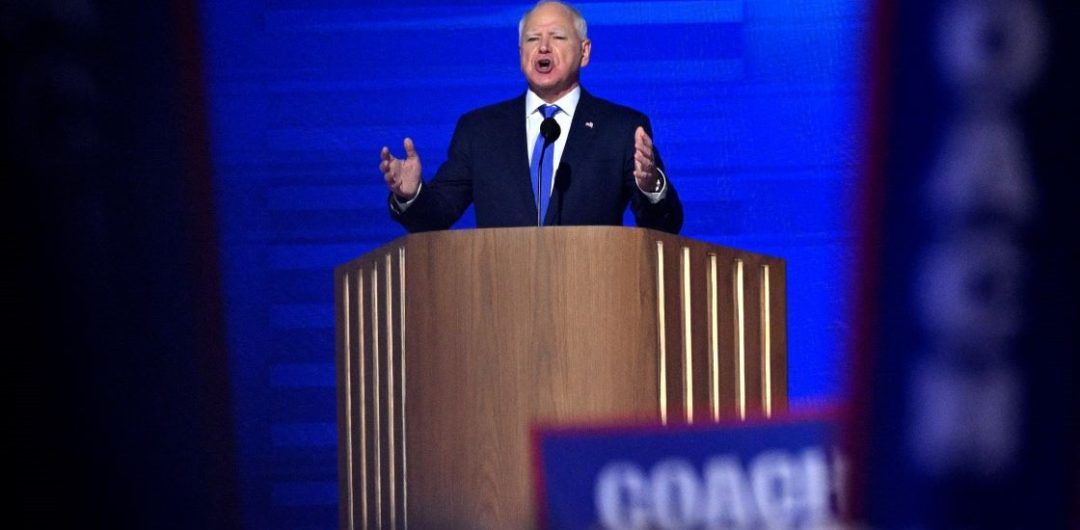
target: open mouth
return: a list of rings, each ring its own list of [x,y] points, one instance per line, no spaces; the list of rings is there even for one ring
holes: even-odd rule
[[[540,73],[546,74],[551,72],[553,68],[553,61],[549,58],[540,58],[535,63],[535,69]]]

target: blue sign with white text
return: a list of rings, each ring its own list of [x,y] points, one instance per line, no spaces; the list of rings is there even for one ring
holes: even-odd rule
[[[764,421],[702,426],[553,429],[540,429],[535,437],[538,513],[543,527],[564,529],[701,528],[817,528],[838,522],[842,496],[844,460],[835,447],[835,426],[831,420]]]

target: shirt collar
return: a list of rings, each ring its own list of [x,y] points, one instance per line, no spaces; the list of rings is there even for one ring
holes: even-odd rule
[[[568,93],[561,98],[552,103],[557,106],[572,119],[581,95],[581,86],[577,85]],[[525,106],[526,117],[530,116],[537,111],[540,106],[547,104],[543,99],[530,89],[527,92]]]

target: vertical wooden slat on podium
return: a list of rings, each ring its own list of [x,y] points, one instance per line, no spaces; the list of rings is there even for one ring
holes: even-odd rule
[[[730,275],[732,319],[730,323],[733,336],[732,340],[733,348],[732,353],[734,361],[733,377],[735,390],[736,415],[741,418],[745,418],[747,413],[746,364],[746,338],[745,263],[741,258],[733,256],[730,263]]]
[[[342,453],[339,459],[339,489],[341,493],[343,506],[339,513],[339,526],[343,529],[355,529],[355,516],[353,512],[355,505],[354,479],[355,475],[353,440],[355,424],[352,420],[352,411],[355,404],[352,400],[352,361],[355,357],[355,334],[352,318],[355,313],[353,292],[350,288],[352,275],[348,273],[335,276],[335,311],[336,347],[338,352],[345,352],[335,356],[336,366],[336,384],[339,391],[337,405],[337,419],[340,426],[338,430],[338,446]]]
[[[656,347],[657,369],[658,413],[661,424],[667,425],[671,421],[670,412],[672,407],[670,385],[670,369],[668,343],[668,329],[667,306],[668,288],[666,280],[666,270],[668,266],[663,241],[657,240],[655,244],[655,252],[650,252],[652,256],[645,259],[652,259],[655,279],[655,314],[657,343]]]
[[[394,319],[392,257],[387,253],[380,261],[380,317],[381,321],[380,336],[382,340],[380,365],[382,368],[380,386],[383,393],[382,406],[380,413],[384,435],[382,449],[385,461],[383,480],[384,513],[383,526],[392,530],[396,529],[396,495],[397,487],[396,466],[397,456],[396,447],[395,418],[396,366],[394,352]]]
[[[768,263],[759,263],[755,267],[758,272],[757,284],[758,288],[758,322],[759,350],[760,378],[758,382],[762,398],[761,414],[766,417],[771,417],[774,411],[773,394],[774,381],[772,360],[774,355],[772,340],[771,306],[772,270]]]
[[[367,288],[364,293],[364,304],[366,308],[365,342],[369,360],[364,378],[366,382],[366,393],[365,406],[368,430],[367,443],[370,466],[368,472],[368,501],[372,528],[383,528],[383,494],[384,460],[382,454],[382,445],[383,441],[381,411],[382,405],[381,373],[382,369],[381,362],[382,350],[380,338],[381,320],[381,312],[379,290],[381,284],[377,260],[372,260],[363,271],[368,279]]]
[[[769,295],[770,305],[769,325],[771,348],[771,360],[773,413],[781,413],[788,410],[787,389],[787,342],[786,269],[785,263],[780,260],[771,260],[769,268],[770,276],[770,286]]]
[[[690,335],[692,347],[692,367],[694,421],[710,421],[713,417],[713,409],[710,348],[709,292],[709,260],[704,246],[697,244],[684,245],[689,268],[686,272],[689,283],[689,304],[685,304],[689,309]]]
[[[401,528],[408,528],[408,486],[407,463],[408,450],[406,425],[407,373],[405,350],[406,342],[405,298],[406,294],[405,267],[405,247],[396,248],[394,254],[394,285],[396,314],[395,339],[398,372],[396,425],[398,454],[397,469],[398,492],[397,497],[397,520]]]
[[[678,294],[676,298],[677,317],[679,322],[677,330],[680,346],[678,356],[682,364],[679,376],[681,384],[682,407],[683,411],[682,420],[688,424],[694,421],[696,401],[694,371],[701,366],[695,365],[693,333],[693,323],[694,315],[692,311],[693,294],[691,276],[692,272],[690,247],[684,244],[679,244],[672,247],[677,273]]]
[[[668,424],[684,424],[687,420],[687,406],[685,378],[686,365],[683,350],[681,294],[680,258],[681,252],[679,245],[661,241],[658,247],[663,257],[663,267],[662,276],[664,288],[663,309],[662,316],[664,323],[665,336],[661,340],[665,341],[666,363],[666,414]]]
[[[709,297],[710,309],[710,383],[715,389],[714,419],[734,417],[738,414],[739,395],[736,321],[737,317],[734,304],[735,298],[734,290],[735,262],[732,256],[728,253],[713,250],[707,253],[709,265],[708,273],[710,289],[714,291]]]
[[[746,411],[747,416],[761,416],[763,411],[762,378],[762,371],[761,306],[761,269],[759,261],[750,257],[743,257],[743,299],[745,306],[744,334],[745,338],[745,373]]]
[[[369,345],[365,336],[367,308],[365,304],[365,291],[369,288],[365,272],[362,268],[356,267],[350,274],[351,297],[349,302],[352,316],[350,324],[353,334],[353,348],[350,352],[352,359],[349,377],[351,384],[349,399],[352,403],[351,422],[355,425],[351,448],[353,469],[352,476],[354,506],[350,509],[354,528],[367,528],[370,514],[369,487],[367,479],[372,461],[368,450],[370,431],[367,419],[367,383],[365,379],[369,361]]]
[[[402,273],[401,252],[395,248],[387,252],[384,261],[384,276],[386,283],[384,290],[386,298],[386,381],[387,393],[386,410],[388,441],[388,470],[389,479],[387,493],[389,504],[389,529],[403,528],[405,523],[404,509],[405,487],[404,465],[405,455],[404,437],[403,384],[404,380],[402,318]]]

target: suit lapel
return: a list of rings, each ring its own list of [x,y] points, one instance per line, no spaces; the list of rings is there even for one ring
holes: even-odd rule
[[[580,161],[585,159],[592,150],[592,146],[596,137],[597,115],[597,107],[593,97],[582,88],[579,100],[572,120],[569,134],[560,161],[560,167],[556,169],[556,180],[558,180],[560,169],[565,167],[573,174],[573,169],[581,166]],[[554,192],[545,216],[545,226],[561,219],[557,219],[557,208],[560,201],[565,199],[560,191],[561,187],[559,182],[555,182],[556,192]]]
[[[525,105],[525,94],[511,101],[506,107],[502,118],[505,122],[502,127],[495,128],[499,131],[508,131],[509,136],[505,138],[508,148],[499,151],[507,154],[506,167],[511,168],[510,173],[506,176],[512,195],[506,199],[518,202],[517,210],[531,212],[531,218],[536,219],[536,209],[530,165],[528,158]]]

